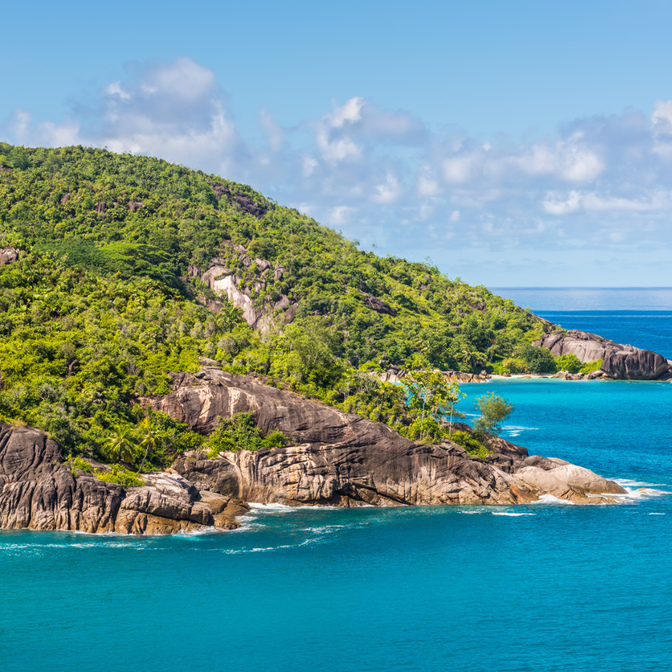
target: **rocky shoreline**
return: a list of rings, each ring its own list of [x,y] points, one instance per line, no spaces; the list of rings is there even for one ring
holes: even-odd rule
[[[145,484],[131,488],[102,480],[65,462],[60,446],[44,432],[33,428],[0,424],[0,529],[71,530],[102,533],[167,534],[210,529],[236,529],[236,517],[249,510],[247,502],[353,507],[366,505],[383,506],[466,504],[509,505],[531,503],[546,495],[581,504],[613,502],[626,492],[620,486],[588,470],[557,459],[528,455],[526,449],[498,438],[487,460],[471,457],[461,447],[447,440],[437,446],[412,442],[382,424],[336,410],[286,391],[264,385],[254,378],[228,373],[214,367],[206,367],[197,374],[173,374],[171,394],[144,399],[144,404],[167,412],[196,430],[207,434],[215,425],[218,416],[227,417],[239,412],[253,412],[256,424],[265,432],[279,430],[295,444],[282,448],[220,453],[214,457],[198,451],[181,455],[166,472],[141,475]]]

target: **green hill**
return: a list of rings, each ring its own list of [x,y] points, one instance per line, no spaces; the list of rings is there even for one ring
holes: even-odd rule
[[[0,420],[25,422],[50,431],[74,452],[110,453],[111,435],[125,427],[136,428],[146,415],[136,402],[143,396],[168,391],[168,372],[198,369],[198,357],[214,359],[237,372],[251,373],[407,431],[415,416],[405,405],[403,393],[379,382],[365,372],[382,372],[393,366],[415,369],[499,370],[504,360],[517,357],[517,367],[542,369],[554,366],[550,354],[529,344],[550,326],[488,290],[448,278],[432,266],[360,251],[356,244],[293,209],[282,207],[247,187],[160,160],[80,147],[53,149],[15,147],[0,143],[0,246],[19,249],[19,260],[0,267],[0,388]],[[202,441],[169,418],[150,418],[168,452]],[[225,275],[245,307],[244,315],[214,290]]]

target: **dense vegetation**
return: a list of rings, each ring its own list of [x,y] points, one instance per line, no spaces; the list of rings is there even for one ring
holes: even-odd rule
[[[19,148],[0,143],[0,245],[19,248],[20,260],[0,267],[0,420],[32,424],[51,432],[69,451],[132,464],[163,464],[177,452],[206,441],[165,415],[146,410],[140,401],[143,396],[168,392],[170,371],[196,371],[201,356],[218,360],[231,370],[258,375],[275,385],[286,385],[352,412],[386,422],[407,435],[432,440],[441,435],[437,414],[426,416],[401,387],[382,383],[370,374],[393,365],[413,370],[444,369],[506,371],[509,367],[543,371],[557,366],[549,352],[530,344],[549,325],[484,289],[446,278],[434,266],[374,255],[296,211],[278,205],[247,187],[159,160],[79,147],[52,149]],[[216,296],[198,278],[216,257],[236,274],[259,310],[271,308],[283,297],[297,306],[295,321],[262,334],[251,329],[231,303],[215,314],[204,305]],[[259,283],[261,262],[283,269],[276,282]],[[246,427],[222,425],[221,441]]]

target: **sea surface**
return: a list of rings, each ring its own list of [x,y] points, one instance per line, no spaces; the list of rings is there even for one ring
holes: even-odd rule
[[[463,387],[469,396],[459,404],[469,418],[476,397],[491,390],[508,398],[516,408],[502,434],[535,452],[574,461],[625,484],[629,493],[618,505],[586,507],[547,501],[519,507],[432,507],[348,510],[255,506],[239,532],[185,536],[137,538],[64,533],[0,532],[0,670],[143,671],[317,672],[321,670],[523,672],[585,671],[638,672],[672,670],[672,384],[652,382],[568,382],[556,380],[505,381]],[[626,335],[625,340],[639,346],[651,319],[629,309],[629,328],[620,311],[580,310],[564,304],[562,326]],[[663,352],[672,353],[671,319],[663,317],[649,333]]]

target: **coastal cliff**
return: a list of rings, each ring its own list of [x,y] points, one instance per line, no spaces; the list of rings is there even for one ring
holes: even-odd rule
[[[611,495],[622,494],[624,489],[586,469],[555,459],[528,455],[525,449],[500,439],[493,443],[494,452],[486,460],[470,457],[460,446],[447,440],[435,446],[409,441],[382,424],[351,415],[261,383],[252,378],[209,368],[198,374],[174,375],[172,393],[144,401],[173,414],[200,431],[211,431],[218,415],[226,417],[241,411],[252,411],[259,428],[281,430],[297,444],[281,448],[221,453],[213,457],[201,451],[183,453],[166,472],[142,474],[143,485],[128,487],[102,480],[95,475],[96,467],[104,471],[106,466],[94,464],[93,474],[65,462],[60,446],[44,432],[28,427],[0,424],[0,528],[144,534],[166,534],[210,528],[229,529],[237,527],[235,516],[249,510],[245,502],[280,503],[293,505],[380,506],[456,504],[520,504],[538,500],[543,494],[582,504],[612,501]]]

